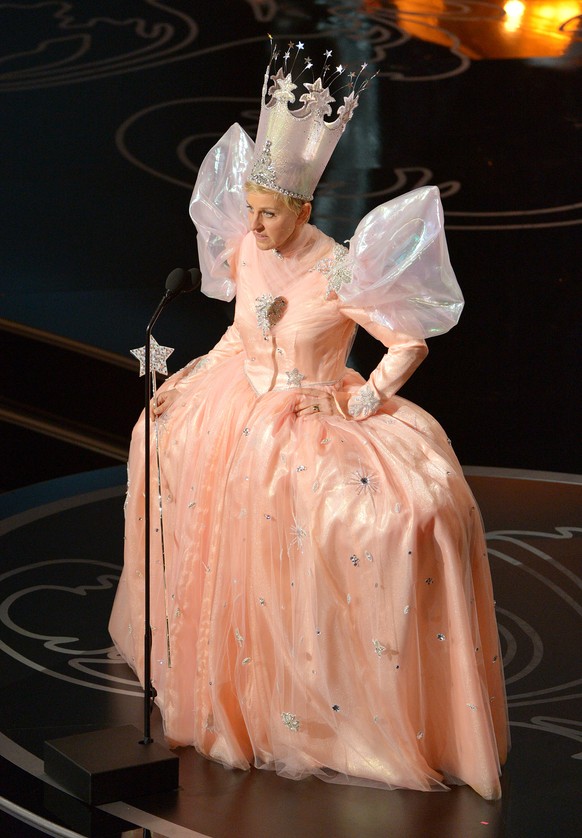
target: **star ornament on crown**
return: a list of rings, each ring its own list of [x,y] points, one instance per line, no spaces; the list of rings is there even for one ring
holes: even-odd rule
[[[269,189],[310,202],[318,182],[358,103],[359,96],[375,76],[363,76],[368,64],[362,64],[358,72],[349,72],[341,63],[333,69],[330,63],[332,50],[324,51],[324,66],[318,79],[311,71],[311,81],[301,82],[306,91],[299,96],[299,107],[292,110],[289,106],[296,103],[298,83],[305,72],[312,70],[313,64],[310,58],[301,59],[304,43],[290,43],[282,58],[282,65],[275,71],[279,58],[278,48],[273,46],[270,60],[265,73],[254,157],[249,180]],[[335,120],[328,121],[324,118],[332,116],[332,103],[336,103],[336,95],[343,92],[343,103],[338,108]],[[305,65],[295,75],[295,68],[298,62]],[[332,95],[329,88],[339,84],[339,89]],[[295,51],[291,60],[291,50]]]

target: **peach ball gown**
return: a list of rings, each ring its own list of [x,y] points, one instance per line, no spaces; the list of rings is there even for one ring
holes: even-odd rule
[[[376,208],[360,222],[348,252],[309,224],[303,228],[290,253],[260,252],[246,230],[243,185],[253,143],[235,124],[206,157],[199,174],[190,209],[198,229],[205,293],[228,300],[236,293],[235,321],[214,349],[173,376],[162,386],[178,388],[180,397],[158,422],[165,571],[159,539],[157,466],[152,443],[152,677],[168,743],[194,746],[201,754],[235,768],[263,767],[295,780],[312,774],[333,782],[427,791],[465,783],[490,800],[500,796],[499,771],[507,750],[507,720],[502,669],[488,561],[479,512],[445,432],[428,413],[395,394],[427,352],[423,337],[444,332],[457,321],[463,302],[448,260],[437,188],[419,189]],[[142,417],[134,431],[129,461],[125,562],[109,625],[119,653],[143,677],[144,454]],[[358,324],[374,335],[390,350],[367,382],[344,365]],[[344,415],[299,418],[294,411],[298,395],[305,386],[333,394]],[[279,296],[288,302],[282,313],[277,305]]]

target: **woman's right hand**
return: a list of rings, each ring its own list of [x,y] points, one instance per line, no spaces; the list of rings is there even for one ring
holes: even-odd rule
[[[152,401],[152,412],[154,416],[159,416],[169,409],[179,396],[179,391],[173,388],[164,390],[157,394]]]

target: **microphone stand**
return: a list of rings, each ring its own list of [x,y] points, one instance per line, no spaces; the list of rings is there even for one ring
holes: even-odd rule
[[[166,293],[159,303],[146,328],[144,360],[145,374],[145,415],[144,438],[144,487],[145,503],[144,524],[145,528],[144,547],[145,560],[144,571],[144,583],[145,587],[144,600],[144,715],[142,744],[152,743],[151,730],[151,714],[156,693],[151,680],[151,658],[152,634],[150,622],[151,602],[151,573],[150,566],[151,544],[150,534],[151,478],[150,448],[151,436],[151,402],[153,395],[153,385],[152,376],[156,374],[151,368],[151,348],[152,330],[164,308],[180,293],[191,291],[199,281],[200,272],[196,269],[192,269],[188,272],[182,269],[176,269],[171,272],[166,281]]]
[[[144,672],[144,723],[143,738],[139,740],[140,731],[132,725],[81,733],[44,742],[44,766],[46,775],[58,783],[71,794],[90,805],[98,805],[128,798],[173,790],[179,786],[179,759],[166,748],[154,742],[151,736],[150,717],[155,691],[151,682],[151,657],[152,635],[150,623],[150,442],[151,426],[150,407],[153,379],[160,360],[156,358],[153,372],[151,353],[152,329],[164,307],[178,294],[192,290],[200,285],[200,270],[174,269],[166,279],[166,292],[147,326],[145,348],[131,351],[145,368],[145,523]]]
[[[151,473],[150,456],[151,418],[150,414],[153,386],[151,368],[151,347],[150,343],[152,330],[167,302],[166,295],[158,305],[146,328],[144,361],[145,371],[145,391],[144,478],[145,484],[144,488],[145,506],[144,520],[145,530],[144,550],[145,554],[144,577],[145,590],[144,595],[144,682],[143,735],[142,744],[148,744],[153,741],[151,737],[151,714],[156,693],[151,680],[151,658],[152,636],[150,621],[151,602],[150,593],[150,554],[151,550],[150,533],[150,512],[151,494],[150,477]]]

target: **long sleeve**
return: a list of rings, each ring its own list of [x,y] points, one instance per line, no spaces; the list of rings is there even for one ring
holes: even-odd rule
[[[173,375],[166,383],[170,387],[181,391],[186,390],[193,377],[209,370],[219,362],[243,351],[243,344],[236,324],[232,324],[226,331],[215,347],[205,355],[193,360],[182,369]]]
[[[338,396],[338,406],[343,414],[355,419],[364,419],[376,412],[379,407],[396,393],[417,368],[428,353],[426,342],[421,338],[416,338],[393,330],[380,324],[372,318],[370,312],[364,309],[356,309],[346,306],[341,312],[361,326],[384,345],[388,350],[365,384],[356,394],[347,399]]]

